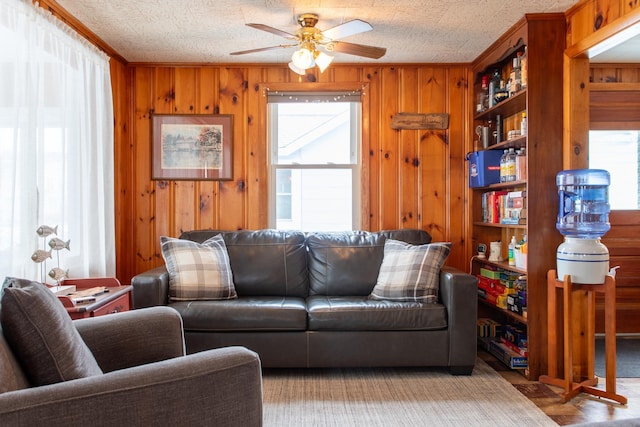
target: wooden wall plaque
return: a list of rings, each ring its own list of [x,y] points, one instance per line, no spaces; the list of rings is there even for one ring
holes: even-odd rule
[[[427,129],[448,129],[449,121],[449,115],[445,113],[433,113],[429,114],[423,113],[398,113],[392,118],[391,127],[394,129],[406,129],[410,130]]]

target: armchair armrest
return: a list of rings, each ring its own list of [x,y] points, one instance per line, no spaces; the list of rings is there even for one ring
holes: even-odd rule
[[[23,426],[37,425],[58,426],[81,425],[95,423],[106,425],[200,425],[211,423],[220,426],[262,426],[262,385],[260,361],[256,353],[242,347],[226,347],[91,377],[0,394],[0,425]]]
[[[109,315],[76,320],[74,324],[85,342],[92,352],[103,372],[108,372],[181,356],[185,354],[183,330],[181,317],[177,311],[168,307],[152,307]]]
[[[440,299],[447,309],[448,325],[450,336],[450,358],[449,365],[453,374],[470,374],[476,361],[477,349],[477,278],[454,268],[446,266],[441,269],[440,280]]]
[[[132,300],[134,309],[168,304],[169,276],[165,266],[161,266],[137,275],[132,278]]]

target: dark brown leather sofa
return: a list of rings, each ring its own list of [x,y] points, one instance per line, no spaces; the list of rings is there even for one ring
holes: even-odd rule
[[[192,353],[214,348],[236,345],[244,346],[258,353],[263,367],[330,367],[435,366],[448,367],[453,374],[471,374],[476,358],[477,283],[475,277],[450,267],[441,268],[439,298],[435,304],[373,300],[368,297],[374,287],[382,260],[385,239],[390,238],[414,244],[430,243],[432,237],[424,230],[401,230],[374,232],[354,231],[329,233],[267,230],[245,231],[225,231],[200,230],[182,233],[181,238],[201,242],[221,232],[226,244],[238,298],[233,300],[168,302],[169,277],[164,265],[132,278],[134,308],[168,305],[180,313],[183,320],[187,352]]]

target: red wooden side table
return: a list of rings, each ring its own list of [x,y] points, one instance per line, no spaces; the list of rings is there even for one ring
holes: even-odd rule
[[[61,284],[62,286],[69,285],[75,286],[77,291],[85,289],[104,287],[104,292],[95,295],[95,300],[84,303],[74,303],[70,297],[62,295],[58,296],[72,319],[77,319],[89,317],[93,317],[130,310],[132,306],[131,301],[131,286],[122,286],[117,278],[84,278],[82,279],[65,279]]]

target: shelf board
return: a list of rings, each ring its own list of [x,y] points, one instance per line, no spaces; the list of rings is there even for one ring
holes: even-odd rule
[[[480,121],[485,121],[494,120],[497,115],[501,115],[505,118],[513,115],[526,109],[527,89],[523,89],[513,96],[508,98],[494,106],[486,110],[475,115],[473,119]]]
[[[478,302],[482,304],[487,307],[494,309],[496,311],[501,313],[507,317],[518,322],[522,323],[523,325],[527,325],[527,319],[524,317],[516,313],[509,310],[503,309],[495,305],[488,302],[480,297],[478,297]]]
[[[494,223],[490,223],[479,221],[477,221],[473,223],[474,226],[487,227],[500,228],[521,229],[526,229],[528,225],[524,224],[510,224]]]
[[[497,183],[482,187],[474,187],[473,190],[480,190],[487,191],[499,189],[504,189],[520,187],[526,187],[528,181],[524,180],[520,180],[518,181],[514,181]]]
[[[527,139],[526,135],[522,136],[518,136],[514,138],[506,140],[496,144],[491,145],[485,150],[502,150],[510,148],[514,148],[514,149],[526,147]]]
[[[515,272],[526,275],[527,273],[526,269],[519,268],[508,264],[508,262],[502,261],[497,262],[495,261],[490,261],[486,259],[475,257],[474,260],[475,261],[482,264],[487,265],[498,267],[507,270]]]

